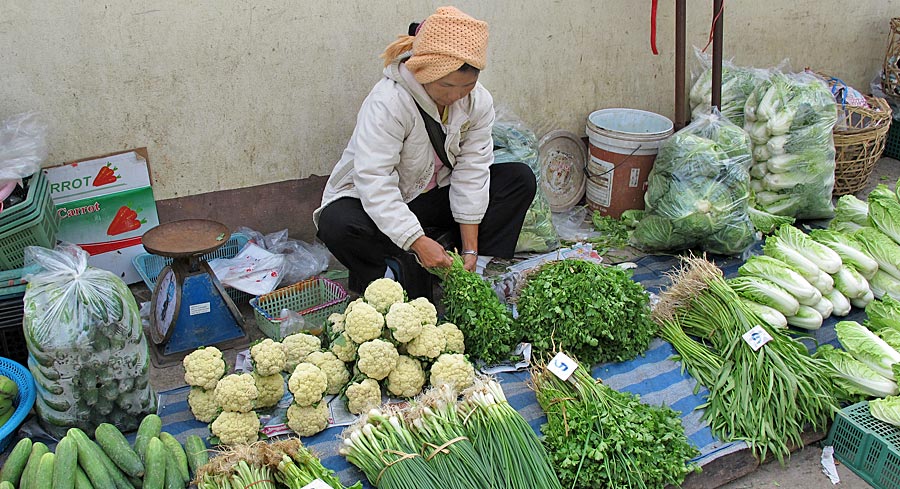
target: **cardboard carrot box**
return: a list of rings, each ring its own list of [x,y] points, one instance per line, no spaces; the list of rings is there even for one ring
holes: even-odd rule
[[[72,162],[44,169],[50,185],[50,192],[60,219],[58,239],[78,244],[90,254],[89,265],[115,272],[128,284],[142,280],[132,263],[133,257],[145,251],[141,243],[141,236],[149,229],[159,224],[156,206],[152,191],[146,148],[141,148]]]

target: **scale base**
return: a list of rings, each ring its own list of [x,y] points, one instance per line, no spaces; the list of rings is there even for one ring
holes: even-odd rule
[[[164,368],[182,364],[183,358],[195,350],[189,350],[168,354],[164,354],[165,345],[156,345],[150,342],[149,349],[151,362],[154,367],[159,368]],[[250,344],[250,337],[245,334],[243,336],[224,341],[216,344],[212,344],[207,346],[214,346],[224,353],[228,350],[234,350],[241,351],[249,348]]]

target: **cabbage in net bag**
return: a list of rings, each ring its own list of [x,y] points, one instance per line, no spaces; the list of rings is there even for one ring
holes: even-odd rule
[[[805,219],[831,218],[834,214],[831,198],[834,184],[835,152],[832,132],[837,119],[836,103],[826,83],[811,73],[784,74],[774,71],[767,80],[758,86],[745,102],[745,128],[751,138],[753,163],[750,170],[751,186],[755,200],[754,207],[772,214]]]
[[[76,245],[62,244],[53,250],[33,246],[26,249],[26,265],[39,264],[39,271],[25,277],[28,283],[24,299],[24,329],[29,353],[28,366],[35,379],[37,390],[35,407],[43,427],[54,436],[63,436],[69,427],[78,427],[90,433],[101,423],[108,422],[125,431],[134,430],[143,416],[156,410],[156,396],[149,382],[149,355],[148,344],[143,334],[139,309],[128,287],[113,273],[87,266],[88,254]]]
[[[745,132],[716,112],[712,114],[698,116],[692,123],[672,136],[662,144],[648,179],[648,188],[645,194],[645,211],[631,238],[632,244],[646,251],[672,251],[694,248],[725,255],[740,254],[756,240],[756,232],[748,216],[749,188],[750,142]]]

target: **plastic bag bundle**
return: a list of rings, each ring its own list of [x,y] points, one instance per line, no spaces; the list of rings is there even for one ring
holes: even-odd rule
[[[533,132],[525,126],[523,122],[513,116],[500,114],[491,129],[495,147],[494,154],[494,164],[513,162],[521,162],[527,164],[535,175],[536,180],[540,179],[540,166],[537,140]],[[535,196],[526,213],[522,229],[518,238],[515,252],[545,252],[559,248],[559,238],[553,224],[551,208],[539,185]]]
[[[26,263],[40,265],[39,271],[25,277],[28,283],[24,300],[24,328],[29,355],[28,366],[35,379],[37,390],[35,409],[44,428],[55,437],[63,436],[69,427],[78,427],[90,433],[102,422],[112,423],[123,431],[135,430],[142,416],[157,410],[156,396],[149,382],[149,350],[142,328],[138,307],[130,291],[123,281],[113,273],[87,266],[88,254],[76,245],[61,244],[54,250],[32,246],[26,249]]]
[[[751,160],[749,139],[741,128],[714,112],[708,115],[702,115],[663,143],[648,178],[648,188],[645,194],[645,211],[631,238],[632,244],[647,251],[671,251],[694,248],[725,255],[740,254],[755,241],[756,232],[748,217],[750,195],[748,170]]]
[[[259,232],[246,227],[239,227],[236,232],[244,234],[249,238],[250,242],[271,253],[283,256],[283,265],[279,265],[279,272],[281,279],[270,290],[279,284],[293,284],[317,275],[328,268],[330,255],[326,247],[319,243],[309,243],[288,237],[288,230],[286,229],[264,235]],[[245,290],[239,286],[230,283],[228,284],[240,290]],[[259,296],[260,292],[250,292]]]
[[[828,218],[834,216],[831,198],[834,185],[835,151],[832,132],[837,119],[837,112],[834,98],[826,83],[811,73],[786,74],[775,72],[747,98],[745,106],[745,128],[752,142],[751,188],[754,192],[756,208],[773,214],[805,219]]]
[[[744,107],[747,99],[754,90],[765,78],[765,71],[754,68],[737,66],[729,62],[724,62],[722,68],[721,106],[720,111],[721,115],[740,127],[744,126]],[[710,57],[696,52],[698,57],[704,69],[696,79],[690,91],[689,97],[693,120],[700,116],[709,113],[712,103],[712,70]]]

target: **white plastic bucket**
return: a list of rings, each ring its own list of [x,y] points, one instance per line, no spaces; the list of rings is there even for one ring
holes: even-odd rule
[[[647,187],[647,179],[660,146],[673,132],[673,121],[661,115],[643,110],[623,108],[609,108],[595,111],[589,115],[586,130],[589,141],[590,156],[587,167],[586,199],[589,207],[611,217],[619,217],[623,211],[631,209],[644,209],[643,197]]]

